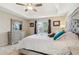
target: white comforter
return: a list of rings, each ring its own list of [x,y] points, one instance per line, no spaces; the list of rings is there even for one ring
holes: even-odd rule
[[[70,32],[65,34],[64,35],[65,39],[63,40],[53,40],[53,38],[49,38],[48,36],[44,35],[40,34],[42,35],[33,35],[25,38],[21,41],[19,43],[20,48],[24,48],[33,50],[45,53],[50,54],[55,54],[53,55],[58,54],[56,55],[60,54],[58,55],[66,54],[70,54],[70,49],[68,48],[76,45],[74,44],[77,44],[79,42],[77,36],[73,34]],[[70,38],[70,36],[71,36],[71,37]]]

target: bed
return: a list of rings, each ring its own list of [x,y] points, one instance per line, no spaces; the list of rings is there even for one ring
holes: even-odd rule
[[[23,51],[29,51],[33,53],[35,53],[33,52],[45,55],[68,55],[72,54],[72,52],[70,48],[76,46],[74,47],[79,47],[78,45],[79,43],[78,44],[79,41],[77,35],[73,34],[75,33],[68,32],[63,35],[64,36],[64,40],[53,40],[53,37],[51,38],[44,34],[38,34],[29,36],[18,42],[20,43],[18,45],[21,50],[21,53]],[[60,37],[60,39],[61,39],[61,38]],[[72,45],[72,43],[73,43],[73,44]],[[26,52],[26,53],[27,53],[28,52]]]

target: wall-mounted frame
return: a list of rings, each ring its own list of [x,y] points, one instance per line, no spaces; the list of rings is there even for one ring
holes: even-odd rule
[[[30,27],[34,27],[34,23],[30,23]]]
[[[60,21],[53,21],[53,26],[60,26]]]

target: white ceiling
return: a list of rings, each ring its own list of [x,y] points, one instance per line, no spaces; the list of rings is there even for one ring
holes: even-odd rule
[[[26,12],[25,11],[25,7],[17,5],[15,4],[17,3],[0,3],[0,10],[2,10],[9,13],[13,14],[26,19],[27,18],[42,18],[47,17],[58,16],[62,16],[66,15],[72,11],[79,6],[79,4],[75,3],[43,3],[43,6],[39,7],[37,7],[38,12],[30,11],[30,10]]]

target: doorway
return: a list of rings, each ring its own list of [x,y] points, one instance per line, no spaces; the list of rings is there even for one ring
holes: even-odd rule
[[[48,20],[37,20],[37,34],[42,34],[40,33],[44,34],[47,34],[48,32]]]

